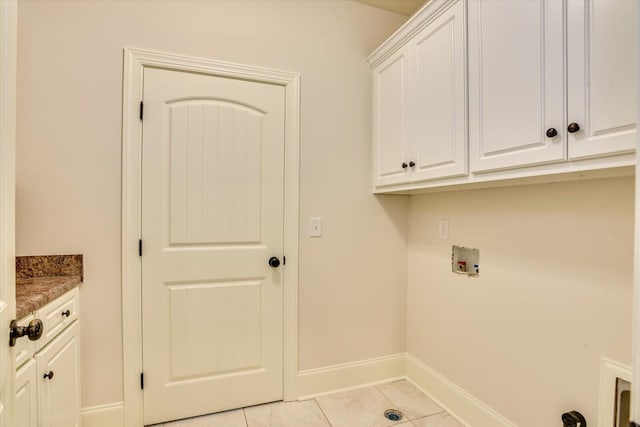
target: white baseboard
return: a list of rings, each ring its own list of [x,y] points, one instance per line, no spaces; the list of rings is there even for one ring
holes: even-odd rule
[[[404,353],[303,371],[299,371],[298,378],[299,401],[330,393],[401,379],[408,379],[451,415],[467,426],[498,427],[517,427],[515,424],[412,355]],[[82,427],[117,427],[124,426],[124,402],[118,402],[110,404],[82,408]]]
[[[516,425],[457,385],[412,355],[408,354],[406,362],[406,374],[408,379],[451,415],[467,426],[498,427],[516,427]]]
[[[84,427],[124,427],[124,402],[117,402],[115,403],[86,407],[81,410],[81,425]]]
[[[603,357],[601,361],[600,376],[599,401],[598,418],[598,427],[605,427],[612,426],[614,421],[616,390],[616,379],[619,378],[631,382],[632,380],[632,371],[630,367],[609,359]]]
[[[298,392],[300,400],[338,391],[399,379],[405,378],[406,366],[406,353],[388,356],[308,370],[300,371],[298,375]]]

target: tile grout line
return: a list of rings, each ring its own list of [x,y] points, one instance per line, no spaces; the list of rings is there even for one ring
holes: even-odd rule
[[[319,409],[330,427],[334,427],[333,426],[331,422],[326,414],[319,403],[316,398],[313,398],[313,400],[316,405]]]
[[[383,383],[378,385],[374,385],[374,386],[393,406],[395,410],[396,408],[399,412],[400,411],[399,406],[394,403],[391,399],[391,398],[386,395],[379,387],[379,385],[390,384],[396,381],[391,381],[393,382]],[[412,421],[420,419],[429,417],[443,413],[446,413],[446,411],[438,405],[435,405],[441,410],[435,413],[422,416],[415,418],[410,418],[403,413],[407,418],[407,421],[413,422]],[[428,396],[424,395],[430,400],[431,400]],[[421,392],[421,394],[425,394],[423,393]]]
[[[242,410],[245,422],[245,427],[248,427],[249,426],[246,412],[246,407],[243,407]]]
[[[396,405],[378,386],[378,384],[372,386],[391,404],[391,408],[388,409],[394,409],[401,412],[399,408],[399,405]],[[411,423],[411,425],[414,425],[410,422],[413,421],[407,417],[407,421]],[[388,424],[388,426],[392,426],[395,424]],[[390,384],[388,383],[381,383],[384,384]],[[384,415],[383,413],[383,417],[384,419]]]

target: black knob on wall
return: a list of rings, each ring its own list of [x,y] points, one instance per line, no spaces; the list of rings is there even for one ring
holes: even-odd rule
[[[269,266],[273,268],[275,268],[279,267],[280,263],[280,260],[276,257],[271,257],[268,262]]]
[[[552,138],[558,135],[558,133],[556,129],[554,128],[549,128],[546,132],[546,136],[550,138]]]
[[[579,131],[580,130],[580,126],[576,123],[574,122],[569,124],[567,129],[569,133],[574,133]]]
[[[563,427],[587,427],[586,421],[583,415],[577,411],[571,411],[566,413],[562,414],[561,418],[563,423]]]
[[[54,375],[53,371],[49,371],[49,373],[45,373],[43,377],[45,379],[51,379],[55,376]]]

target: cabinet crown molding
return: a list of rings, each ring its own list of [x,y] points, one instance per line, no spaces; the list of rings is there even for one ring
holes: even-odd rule
[[[462,0],[430,0],[407,21],[372,53],[367,58],[369,65],[373,68],[377,66],[408,42],[416,34],[437,18],[452,5]]]

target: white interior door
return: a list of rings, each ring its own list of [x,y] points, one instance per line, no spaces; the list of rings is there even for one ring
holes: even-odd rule
[[[144,423],[149,424],[283,399],[283,291],[282,266],[275,268],[267,263],[271,257],[283,258],[284,151],[284,87],[275,85],[176,71],[144,68],[144,109],[142,161],[142,297],[144,396]]]
[[[15,124],[16,83],[17,35],[17,2],[3,1],[0,5],[0,427],[14,426],[13,413],[15,402],[14,382],[15,376],[13,357],[9,347],[9,325],[15,314]]]

